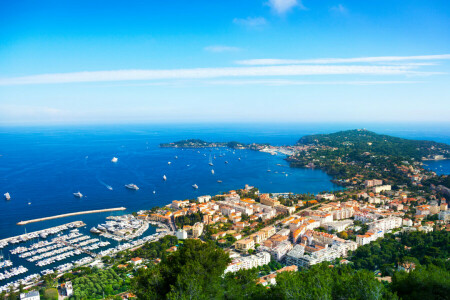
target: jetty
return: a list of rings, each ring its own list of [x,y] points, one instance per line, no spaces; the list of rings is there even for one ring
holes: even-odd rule
[[[90,214],[106,212],[119,211],[127,210],[126,209],[125,207],[120,207],[118,208],[103,209],[97,210],[93,210],[77,212],[64,214],[53,216],[41,218],[34,219],[25,221],[21,221],[16,224],[19,225],[25,225],[31,223],[39,222],[44,221],[61,218],[69,217],[79,215]]]

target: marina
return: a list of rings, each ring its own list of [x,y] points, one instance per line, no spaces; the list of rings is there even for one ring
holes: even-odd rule
[[[83,221],[76,221],[65,224],[45,229],[29,233],[27,233],[17,236],[7,238],[0,240],[0,248],[4,248],[9,244],[16,244],[37,238],[45,238],[49,235],[58,233],[65,230],[82,227],[86,225]]]

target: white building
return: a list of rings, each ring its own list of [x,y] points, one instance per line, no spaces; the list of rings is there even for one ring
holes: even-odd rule
[[[405,226],[413,226],[413,221],[411,219],[405,218],[404,220],[403,218],[402,224]]]
[[[65,284],[65,286],[66,296],[69,297],[73,295],[73,288],[72,283],[71,281],[67,281]]]
[[[281,261],[286,255],[291,249],[292,251],[293,245],[289,241],[285,241],[283,242],[282,242],[275,247],[270,250],[270,252],[272,256],[275,260]]]
[[[32,291],[28,293],[24,293],[20,294],[20,299],[27,300],[40,300],[40,296],[38,291]]]
[[[356,240],[357,244],[360,246],[371,243],[371,242],[376,240],[379,238],[383,238],[384,236],[384,232],[381,230],[376,230],[372,232],[370,231],[368,232],[364,235],[357,235]]]
[[[180,229],[178,230],[177,230],[176,234],[175,234],[177,238],[177,239],[182,240],[187,239],[188,235],[186,231],[181,229]]]
[[[316,195],[316,199],[319,200],[333,200],[335,199],[335,195],[334,194],[330,194],[326,193],[327,194],[320,194]]]
[[[266,252],[261,252],[254,255],[247,256],[234,259],[230,265],[225,269],[225,273],[232,272],[236,272],[242,269],[250,269],[265,265],[269,263],[271,259],[270,253]]]
[[[344,220],[342,221],[327,222],[322,224],[328,231],[335,230],[333,231],[339,232],[343,231],[348,227],[354,224],[352,220]]]
[[[369,228],[369,230],[373,230],[377,229],[382,230],[386,232],[395,228],[398,228],[402,226],[402,219],[398,217],[387,217],[389,218],[381,219],[377,220],[373,222],[367,224]]]
[[[201,196],[197,197],[197,201],[200,203],[205,203],[210,201],[211,200],[211,196],[209,195],[203,195],[205,196]]]
[[[383,185],[381,186],[376,186],[372,188],[374,189],[372,189],[374,193],[379,193],[385,191],[390,191],[391,189],[391,185]]]

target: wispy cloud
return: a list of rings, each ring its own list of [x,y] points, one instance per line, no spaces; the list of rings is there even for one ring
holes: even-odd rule
[[[214,80],[205,82],[206,84],[217,85],[237,85],[235,86],[244,85],[255,85],[276,86],[280,86],[313,85],[376,85],[399,84],[411,84],[424,83],[421,81],[310,81],[290,80],[286,80],[269,79],[265,80]]]
[[[153,70],[125,70],[103,71],[94,71],[67,73],[47,74],[8,78],[4,78],[0,79],[0,85],[54,84],[65,83],[96,82],[130,81],[176,79],[193,79],[243,77],[292,76],[317,75],[347,75],[351,74],[364,75],[426,75],[439,74],[434,72],[423,72],[416,70],[416,66],[405,66],[401,65],[395,66],[363,65],[284,65],[282,66],[237,67],[225,68],[203,68],[187,69]]]
[[[226,52],[236,52],[241,50],[240,48],[231,46],[217,45],[211,45],[213,46],[208,46],[204,48],[205,51],[217,53]]]
[[[233,23],[238,25],[243,26],[250,28],[259,28],[267,24],[267,22],[265,18],[261,17],[249,17],[245,18],[235,18],[233,19]]]
[[[236,64],[247,65],[280,65],[303,64],[330,64],[353,63],[378,63],[382,62],[385,63],[390,62],[411,61],[434,60],[446,60],[450,59],[450,54],[444,54],[440,55],[435,55],[413,56],[391,56],[369,57],[347,58],[333,58],[297,60],[298,59],[253,59],[237,61]]]
[[[345,15],[348,14],[348,9],[344,6],[341,4],[337,4],[339,5],[333,6],[330,8],[330,12],[334,12],[333,13]]]
[[[295,7],[297,7],[301,9],[306,9],[302,3],[301,0],[270,0],[265,4],[271,7],[271,8],[273,12],[279,15],[283,15],[294,8]]]

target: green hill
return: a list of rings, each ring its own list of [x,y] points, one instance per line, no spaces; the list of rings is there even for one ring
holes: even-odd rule
[[[369,152],[374,155],[386,155],[399,157],[412,158],[418,160],[424,158],[433,159],[435,155],[443,155],[444,158],[450,158],[450,145],[430,141],[416,140],[412,140],[385,135],[378,134],[364,129],[357,129],[355,130],[342,131],[330,134],[320,134],[304,136],[298,141],[297,145],[318,145],[336,148],[352,152],[355,151],[359,153]]]

